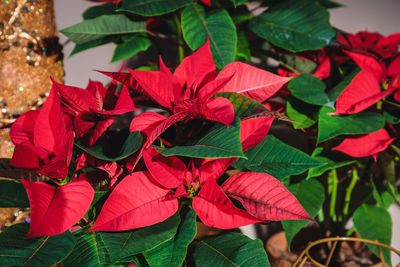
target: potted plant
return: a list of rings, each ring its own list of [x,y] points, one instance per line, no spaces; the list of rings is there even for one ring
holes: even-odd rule
[[[390,244],[391,222],[387,207],[399,198],[395,176],[399,150],[396,137],[399,119],[399,33],[388,36],[365,32],[353,35],[336,30],[330,26],[328,9],[338,5],[330,1],[287,0],[278,2],[226,1],[124,1],[96,5],[83,13],[83,22],[62,30],[76,45],[73,54],[109,42],[117,43],[112,61],[130,57],[154,45],[160,58],[158,63],[149,62],[135,69],[124,67],[118,72],[101,72],[113,79],[108,86],[90,80],[86,89],[54,83],[42,109],[26,112],[11,125],[10,136],[15,146],[14,154],[7,167],[19,172],[18,179],[35,174],[45,181],[37,182],[25,179],[2,180],[0,200],[9,205],[30,208],[30,224],[16,224],[0,234],[0,247],[14,257],[0,257],[0,263],[53,265],[60,262],[66,266],[129,264],[157,266],[269,265],[262,242],[231,231],[217,231],[212,235],[196,236],[199,223],[216,229],[230,229],[249,224],[281,221],[289,246],[296,234],[310,222],[318,226],[323,236],[347,236],[356,230],[360,237]],[[164,62],[166,45],[176,54],[176,59]],[[385,262],[390,262],[388,252],[384,252]],[[355,226],[348,228],[347,223],[351,218]]]

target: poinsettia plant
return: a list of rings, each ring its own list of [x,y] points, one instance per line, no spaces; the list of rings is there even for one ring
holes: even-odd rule
[[[7,256],[0,255],[0,264],[29,264],[77,266],[99,265],[176,266],[250,265],[269,266],[268,258],[261,241],[230,230],[250,224],[267,224],[281,221],[289,246],[298,232],[309,224],[318,224],[324,235],[350,235],[355,229],[360,236],[390,244],[392,219],[386,209],[395,201],[399,201],[397,169],[400,151],[397,135],[400,118],[400,58],[399,54],[400,34],[393,34],[385,37],[377,33],[362,32],[354,35],[334,30],[329,23],[328,8],[337,7],[336,3],[325,0],[293,0],[256,2],[246,1],[174,1],[122,0],[93,6],[83,13],[83,22],[62,30],[76,45],[73,54],[110,42],[117,44],[111,61],[126,59],[152,47],[158,48],[159,60],[145,59],[140,67],[122,66],[118,72],[99,71],[113,80],[106,86],[91,80],[85,89],[54,82],[48,97],[41,109],[29,111],[17,118],[10,128],[10,136],[14,146],[13,158],[2,161],[1,175],[15,180],[1,180],[0,206],[29,209],[28,223],[11,226],[0,234],[0,248]],[[213,230],[214,235],[204,235],[197,231],[204,225]],[[352,219],[355,226],[349,228],[347,222]],[[390,263],[389,254],[384,251],[385,260]],[[164,47],[171,49],[166,56]]]

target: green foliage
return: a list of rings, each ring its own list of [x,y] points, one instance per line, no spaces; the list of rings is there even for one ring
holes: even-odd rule
[[[240,159],[234,163],[235,167],[241,170],[250,170],[250,171],[267,173],[278,179],[282,179],[290,175],[299,174],[304,172],[310,168],[322,165],[322,163],[317,160],[312,158],[303,152],[288,145],[271,135],[267,135],[261,143],[245,152],[247,159]]]
[[[208,38],[215,63],[218,68],[222,68],[235,60],[237,44],[237,35],[235,26],[228,12],[222,9],[217,9],[206,13],[203,6],[198,5],[192,2],[192,4],[187,6],[182,12],[181,19],[182,30],[185,41],[192,50],[196,50],[205,43],[206,39]]]
[[[192,0],[137,0],[133,1],[124,1],[118,11],[125,11],[144,16],[152,16],[165,14],[176,10],[190,3]]]
[[[289,82],[288,87],[292,94],[292,95],[308,104],[330,106],[328,107],[333,107],[333,103],[325,92],[326,86],[323,81],[309,74],[301,74],[301,75],[293,79]]]
[[[194,251],[193,255],[196,266],[202,267],[203,266],[262,266],[269,267],[270,265],[261,240],[253,240],[239,233],[229,233],[212,237],[208,237],[194,243]]]
[[[113,56],[111,62],[114,62],[129,58],[133,56],[139,52],[147,50],[150,47],[151,43],[149,39],[148,38],[141,35],[134,35],[132,36],[123,36],[122,39],[122,43],[118,44],[117,45],[114,51]]]
[[[163,155],[168,156],[178,155],[183,156],[201,158],[223,158],[238,157],[245,158],[242,149],[240,138],[240,120],[236,118],[234,122],[228,127],[220,123],[216,125],[210,130],[200,139],[189,146],[175,146],[161,152]]]
[[[320,48],[329,44],[330,40],[334,37],[335,33],[329,23],[329,14],[326,9],[321,6],[316,2],[311,0],[287,0],[278,2],[261,15],[254,18],[251,22],[251,29],[261,37],[278,46],[293,52],[298,52],[308,50],[314,50]]]
[[[76,241],[73,235],[68,231],[63,234],[54,236],[47,236],[36,238],[25,239],[24,237],[28,232],[29,224],[21,223],[12,226],[0,233],[0,266],[53,266],[59,262],[72,251]]]
[[[29,200],[27,194],[23,185],[21,182],[14,180],[0,180],[0,208],[13,207],[25,208],[29,207]]]

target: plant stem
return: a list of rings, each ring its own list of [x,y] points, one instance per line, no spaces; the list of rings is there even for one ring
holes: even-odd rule
[[[343,210],[343,214],[345,218],[347,217],[351,199],[351,195],[354,188],[356,184],[359,179],[358,173],[356,168],[353,168],[352,174],[352,178],[346,190],[345,200],[345,204]]]
[[[178,46],[179,58],[180,62],[182,62],[184,58],[184,51],[183,44],[182,31],[181,24],[178,16],[174,12],[174,19],[177,26],[178,36]]]
[[[335,223],[337,220],[337,216],[335,211],[337,196],[338,182],[338,178],[337,174],[336,169],[333,169],[330,174],[328,178],[329,180],[329,184],[331,193],[330,210],[330,216]]]

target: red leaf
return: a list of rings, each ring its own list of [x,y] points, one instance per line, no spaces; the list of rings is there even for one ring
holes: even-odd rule
[[[60,95],[60,99],[64,104],[75,112],[94,110],[97,110],[98,104],[96,98],[88,91],[84,89],[76,87],[64,85],[58,83],[53,80],[53,87],[57,88]]]
[[[347,114],[351,114],[360,112],[371,106],[377,102],[384,97],[391,93],[394,90],[381,91],[379,83],[371,72],[366,69],[364,69],[355,76],[355,77],[339,96],[336,102],[336,109],[334,115]]]
[[[21,180],[27,192],[30,201],[31,217],[30,229],[26,237],[27,238],[50,235],[55,235],[62,234],[79,221],[85,214],[91,203],[94,196],[94,190],[87,181],[80,181],[72,182],[57,188],[42,182],[32,182],[25,180]]]
[[[118,98],[118,100],[113,109],[109,110],[104,110],[94,111],[98,114],[109,115],[118,115],[138,110],[135,106],[130,96],[128,88],[124,85],[122,90]]]
[[[57,93],[57,88],[53,86],[48,97],[38,115],[34,128],[33,136],[34,144],[43,148],[50,154],[60,154],[64,148],[63,144],[67,141],[67,135],[63,119],[63,115],[61,111],[61,106],[58,94]]]
[[[289,78],[279,76],[274,74],[257,68],[244,63],[238,62],[233,62],[224,67],[219,74],[217,78],[220,79],[227,76],[232,76],[229,82],[228,81],[220,92],[234,92],[239,93],[256,100],[262,102],[266,100],[276,93],[283,85],[289,81]]]
[[[35,124],[40,111],[38,110],[32,110],[23,114],[19,117],[17,119],[12,125],[10,131],[10,137],[12,141],[15,145],[22,144],[33,144],[34,142],[33,133]]]
[[[255,218],[246,212],[235,207],[231,201],[217,184],[215,180],[209,180],[203,184],[198,195],[193,199],[192,206],[196,210],[197,214],[203,223],[210,227],[215,227],[223,229],[229,229],[260,222],[262,221],[256,218]]]
[[[178,208],[178,200],[169,194],[170,190],[159,187],[153,184],[150,180],[148,172],[137,172],[125,177],[115,188],[105,203],[95,223],[89,231],[120,231],[133,229],[148,226],[163,221],[174,214]]]
[[[185,163],[181,161],[178,157],[170,156],[172,157],[164,157],[153,148],[150,147],[143,152],[143,156],[146,166],[151,174],[155,181],[161,185],[166,188],[176,188],[183,183],[184,174],[186,169]]]
[[[205,111],[200,111],[200,116],[204,116],[206,119],[216,121],[224,124],[228,126],[233,122],[235,114],[234,113],[234,108],[232,103],[227,99],[223,97],[218,97],[210,99],[209,100],[205,102],[206,107]]]
[[[215,66],[211,52],[208,38],[204,45],[202,46],[191,55],[185,58],[181,63],[175,70],[174,75],[180,83],[182,88],[186,85],[186,88],[190,88],[197,89],[201,88],[204,84],[214,79],[217,75]]]
[[[314,76],[322,80],[328,77],[329,77],[331,69],[331,62],[329,57],[324,58],[322,61],[318,66],[317,68],[313,73]]]
[[[339,145],[331,149],[333,150],[337,150],[342,152],[353,157],[362,157],[373,156],[376,160],[376,155],[380,152],[385,150],[388,146],[396,138],[391,138],[387,132],[383,127],[382,129],[375,132],[358,137],[352,138],[347,138]]]
[[[103,108],[103,103],[106,96],[107,89],[103,86],[103,84],[97,81],[95,81],[89,80],[89,82],[86,88],[86,90],[92,94],[95,98],[97,103],[97,110],[102,110]]]
[[[377,81],[381,81],[384,77],[385,75],[384,70],[384,66],[383,66],[376,60],[372,57],[362,54],[352,52],[348,51],[343,51],[351,57],[356,64],[364,70],[368,70],[372,76],[373,75],[376,79]]]
[[[289,220],[312,220],[297,200],[286,188],[281,182],[272,176],[265,173],[241,172],[229,178],[222,186],[222,188],[227,195],[240,201],[249,213],[255,217],[266,221]]]
[[[259,118],[254,118],[243,120],[241,122],[241,133],[240,131],[243,152],[259,144],[266,136],[275,118],[276,117],[257,117]]]

